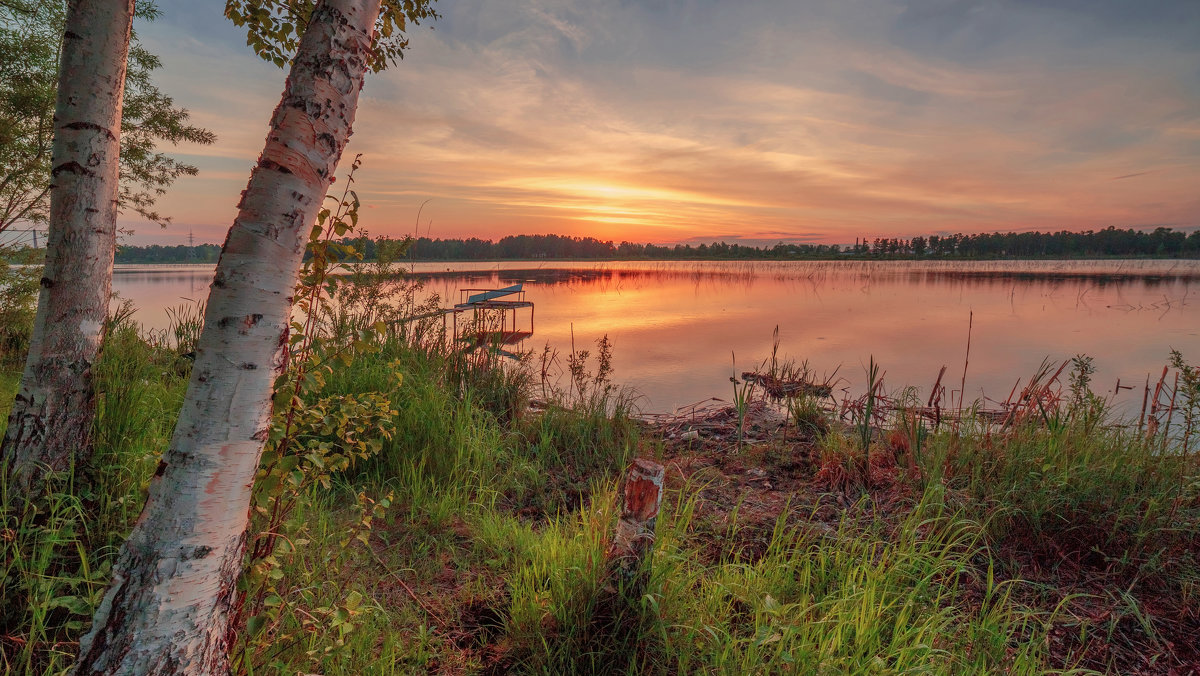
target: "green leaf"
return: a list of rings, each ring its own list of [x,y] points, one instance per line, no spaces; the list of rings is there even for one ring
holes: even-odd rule
[[[94,610],[91,605],[85,599],[75,596],[61,596],[50,599],[47,605],[50,608],[65,608],[73,614],[78,615],[90,616]]]
[[[267,623],[263,616],[254,616],[247,621],[246,630],[249,635],[253,637],[260,633]]]

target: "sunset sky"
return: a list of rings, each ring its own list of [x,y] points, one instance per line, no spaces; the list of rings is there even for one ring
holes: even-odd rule
[[[1200,3],[1195,0],[821,0],[443,0],[435,5],[444,18],[413,29],[407,58],[384,73],[368,77],[347,156],[364,153],[358,184],[365,206],[362,224],[374,235],[414,233],[421,204],[420,235],[495,238],[518,233],[555,233],[644,242],[712,241],[848,243],[860,236],[910,236],[928,233],[1200,225]],[[242,33],[222,17],[220,1],[160,0],[161,19],[134,27],[164,63],[158,84],[219,137],[214,147],[178,147],[174,153],[201,167],[199,177],[182,179],[160,203],[176,222],[167,230],[126,220],[138,232],[129,243],[184,243],[191,229],[198,241],[221,242],[261,146],[286,73],[253,57]]]

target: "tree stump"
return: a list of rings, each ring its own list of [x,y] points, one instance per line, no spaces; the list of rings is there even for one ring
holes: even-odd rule
[[[655,526],[661,503],[665,474],[664,466],[650,460],[635,459],[629,468],[622,495],[622,513],[617,525],[615,535],[607,553],[609,577],[615,576],[619,582],[631,582],[652,552],[655,539]]]

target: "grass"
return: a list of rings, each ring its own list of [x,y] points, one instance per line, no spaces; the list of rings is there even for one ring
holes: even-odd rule
[[[14,366],[12,370],[8,370],[0,369],[0,416],[6,421],[12,406],[14,397],[19,387],[20,375],[20,370]],[[0,424],[6,426],[6,422]]]
[[[1023,424],[1002,431],[965,426],[870,435],[828,419],[806,398],[793,406],[791,433],[768,446],[712,455],[672,448],[634,420],[630,400],[575,357],[568,391],[535,414],[525,405],[537,386],[528,363],[503,365],[482,355],[469,358],[394,338],[330,376],[326,395],[387,389],[395,412],[395,433],[376,455],[343,472],[329,488],[311,487],[290,518],[307,525],[307,543],[284,549],[280,588],[287,607],[276,633],[252,639],[240,664],[247,673],[400,674],[576,674],[1067,673],[1166,669],[1193,657],[1179,641],[1197,628],[1193,609],[1200,604],[1200,473],[1195,455],[1163,453],[1160,446],[1092,419]],[[49,674],[63,671],[107,581],[111,559],[141,506],[145,483],[172,430],[189,366],[176,350],[150,344],[126,323],[111,330],[96,371],[101,393],[95,462],[62,479],[34,510],[4,499],[2,657],[6,674]],[[636,455],[664,458],[670,469],[654,555],[634,595],[603,576],[621,472]],[[344,542],[360,521],[355,496],[395,496],[364,543]],[[786,491],[745,480],[747,469],[763,470]],[[3,407],[15,392],[16,374],[2,372]],[[395,369],[404,376],[400,388],[390,386]]]
[[[0,577],[5,601],[0,612],[0,657],[6,673],[21,674],[57,673],[68,667],[80,634],[85,629],[108,582],[112,560],[142,506],[145,486],[166,444],[181,403],[185,380],[175,352],[144,342],[133,325],[125,321],[111,328],[103,354],[95,368],[98,403],[93,460],[86,466],[78,466],[48,482],[41,497],[31,504],[18,504],[8,492],[6,478],[0,475],[0,512],[3,516],[0,541]],[[14,372],[0,374],[0,393],[3,397],[0,433],[5,426],[18,378]]]
[[[959,436],[935,435],[921,461],[924,475],[947,489],[949,499],[960,502],[973,513],[988,516],[991,536],[1003,540],[1019,539],[1031,555],[1059,559],[1063,565],[1079,566],[1096,574],[1107,573],[1129,578],[1141,584],[1158,584],[1197,564],[1196,554],[1200,549],[1200,514],[1195,457],[1158,452],[1156,446],[1121,429],[1097,429],[1085,435],[1069,428],[1049,430],[1042,427],[1024,426],[995,439],[984,435]]]

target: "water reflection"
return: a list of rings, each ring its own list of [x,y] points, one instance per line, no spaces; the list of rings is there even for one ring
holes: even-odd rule
[[[565,354],[573,340],[584,349],[606,333],[614,343],[615,380],[639,389],[649,410],[667,410],[711,396],[729,397],[729,375],[757,366],[770,353],[772,330],[780,326],[780,353],[808,362],[818,375],[839,369],[843,388],[861,389],[864,363],[871,354],[883,365],[888,386],[916,385],[927,391],[943,364],[949,367],[945,382],[961,382],[970,313],[974,313],[970,364],[966,374],[966,397],[1004,398],[1019,378],[1033,371],[1044,357],[1062,360],[1082,352],[1096,357],[1096,390],[1111,394],[1117,382],[1142,384],[1148,373],[1160,371],[1170,348],[1179,348],[1193,361],[1200,361],[1200,320],[1193,296],[1200,283],[1200,263],[1195,261],[895,262],[830,261],[809,263],[713,262],[416,264],[409,270],[449,304],[463,287],[499,287],[521,282],[537,308],[536,334],[521,347],[540,350],[547,343]],[[152,327],[166,326],[166,307],[205,296],[212,266],[125,268],[114,277],[115,289],[138,304],[140,321]]]

